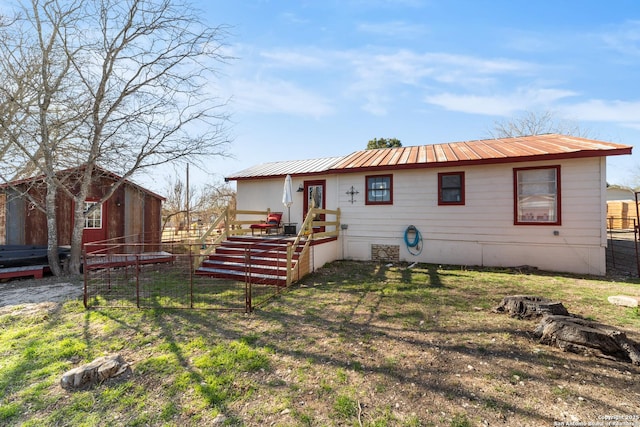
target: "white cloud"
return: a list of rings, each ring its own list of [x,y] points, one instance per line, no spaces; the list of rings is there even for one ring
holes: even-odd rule
[[[312,55],[289,50],[281,50],[264,51],[260,53],[260,56],[270,61],[267,65],[271,67],[300,68],[322,68],[326,66],[326,60],[320,55]]]
[[[587,101],[561,107],[561,111],[566,114],[574,117],[578,120],[585,121],[617,122],[629,126],[636,127],[640,125],[640,101],[631,101],[609,100],[592,99]]]
[[[464,88],[475,91],[495,87],[500,80],[506,80],[519,75],[528,75],[538,67],[534,64],[504,59],[486,59],[470,56],[441,53],[417,53],[407,50],[402,50],[395,52],[382,54],[361,52],[343,54],[353,78],[345,93],[366,99],[363,109],[381,116],[387,110],[379,108],[373,109],[370,101],[374,96],[394,98],[393,94],[398,92],[398,85],[405,85],[421,91],[431,87],[444,85],[457,88]],[[453,102],[454,95],[444,94],[439,101],[444,103]]]
[[[577,96],[575,92],[559,89],[519,89],[510,94],[489,95],[442,93],[425,97],[425,102],[438,106],[447,110],[473,114],[503,116],[508,117],[523,111],[555,111],[562,116],[580,122],[606,122],[618,124],[629,128],[640,129],[640,101],[630,101],[594,99],[581,102],[565,102],[570,98]]]
[[[306,24],[309,22],[307,19],[301,18],[296,14],[291,12],[285,12],[280,15],[283,20],[290,23],[295,24]]]
[[[391,100],[386,96],[373,93],[366,96],[365,102],[361,108],[365,111],[375,116],[383,116],[387,114],[388,110],[388,106],[391,105]]]
[[[407,38],[412,39],[423,36],[427,33],[427,29],[421,25],[412,24],[402,21],[390,21],[392,22],[370,23],[361,23],[357,25],[356,29],[360,32],[382,36],[389,38]]]
[[[356,74],[362,78],[368,80],[384,81],[388,83],[416,83],[425,78],[453,84],[465,85],[471,82],[475,85],[479,81],[498,75],[521,73],[529,74],[536,66],[527,62],[502,59],[484,59],[470,56],[440,53],[417,53],[407,50],[400,51],[388,54],[361,54],[355,57],[352,62]]]
[[[506,116],[510,116],[519,111],[533,111],[543,109],[547,109],[555,102],[561,99],[576,95],[576,93],[567,90],[551,89],[520,89],[511,94],[503,95],[477,95],[469,94],[461,95],[449,93],[444,93],[428,96],[424,99],[427,103],[439,106],[447,110],[475,114]]]
[[[350,0],[346,3],[360,10],[363,8],[367,8],[371,9],[375,8],[388,9],[395,9],[407,7],[410,8],[421,8],[425,5],[423,0]]]
[[[626,22],[616,29],[602,35],[602,39],[608,47],[618,52],[628,55],[636,56],[640,55],[640,20],[632,20]]]
[[[234,105],[241,110],[263,113],[281,113],[316,118],[333,114],[334,109],[329,100],[324,97],[286,81],[270,79],[272,80],[234,80],[232,90],[234,97]]]
[[[504,92],[503,87],[523,78],[531,78],[540,68],[537,64],[516,60],[434,52],[417,52],[407,49],[384,52],[375,47],[359,50],[325,50],[313,48],[291,49],[276,48],[253,52],[245,46],[240,54],[242,68],[231,78],[240,80],[231,85],[238,108],[252,111],[275,112],[317,117],[333,114],[338,105],[346,106],[347,102],[353,102],[366,112],[378,116],[385,115],[404,94],[418,94],[440,88],[442,94],[428,98],[428,102],[458,111],[479,111],[485,114],[497,114],[492,112],[485,112],[487,104],[494,106],[489,110],[505,114],[518,109],[525,95],[537,102],[546,101],[534,98],[533,93],[499,97],[485,97],[476,93]],[[561,92],[538,90],[536,96],[559,97]],[[470,96],[454,95],[457,91],[468,92]],[[569,96],[564,91],[560,96]]]

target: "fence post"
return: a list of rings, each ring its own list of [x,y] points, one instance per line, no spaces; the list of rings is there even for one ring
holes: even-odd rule
[[[135,261],[136,273],[136,304],[137,308],[140,308],[140,282],[139,278],[140,274],[139,255],[140,254],[134,254],[135,258],[136,262]],[[126,254],[125,257],[127,256]]]
[[[633,220],[634,232],[634,242],[636,261],[636,266],[638,275],[640,278],[640,260],[639,253],[638,240],[640,236],[638,226],[640,226],[636,223],[636,219]]]
[[[83,267],[84,281],[84,285],[83,290],[84,288],[83,303],[86,310],[88,307],[88,266],[86,250],[83,247],[82,254],[82,258],[84,263]]]
[[[195,266],[195,262],[193,253],[192,248],[192,244],[191,247],[189,251],[189,275],[190,297],[190,308],[194,308],[193,284]],[[198,259],[202,258],[198,256]]]
[[[286,285],[287,287],[291,285],[292,281],[292,265],[293,251],[293,247],[291,242],[288,242],[287,244],[286,271]]]
[[[224,211],[223,216],[224,214],[224,222],[225,234],[228,238],[230,235],[230,216],[229,207],[227,206]]]
[[[252,288],[251,283],[250,260],[250,249],[246,248],[245,251],[245,313],[250,313],[252,310]]]

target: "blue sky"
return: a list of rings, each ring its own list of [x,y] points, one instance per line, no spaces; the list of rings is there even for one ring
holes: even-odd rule
[[[236,59],[219,66],[220,78],[213,86],[218,96],[231,98],[227,111],[232,114],[230,152],[236,158],[211,160],[208,169],[212,176],[196,172],[194,181],[217,180],[250,166],[265,162],[345,155],[365,147],[372,138],[399,138],[404,146],[488,138],[495,121],[503,121],[527,112],[552,111],[557,119],[575,122],[593,138],[633,145],[640,140],[640,3],[636,0],[594,1],[552,0],[525,1],[365,0],[283,1],[255,0],[223,1],[203,0],[197,3],[209,25],[230,25],[226,53]],[[608,162],[608,182],[627,185],[640,183],[640,145],[632,156],[612,157]]]

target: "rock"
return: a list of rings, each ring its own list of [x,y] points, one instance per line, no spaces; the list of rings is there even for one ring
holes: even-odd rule
[[[609,303],[616,305],[628,307],[638,307],[639,303],[639,298],[629,296],[620,295],[616,296],[609,296],[608,299]]]
[[[221,413],[217,415],[216,416],[213,421],[213,424],[216,425],[221,425],[225,423],[227,419],[227,417],[223,414]]]
[[[124,373],[131,373],[130,365],[118,354],[100,357],[89,363],[72,369],[65,373],[61,378],[60,383],[61,387],[67,390],[75,390],[87,388],[111,378],[116,377]]]
[[[538,337],[543,344],[554,345],[565,351],[617,360],[640,365],[640,350],[635,343],[628,339],[625,333],[613,327],[584,319],[570,316],[556,315],[548,315],[543,318],[534,331],[534,336]]]
[[[494,312],[505,312],[509,314],[513,317],[517,317],[522,319],[542,316],[547,314],[562,315],[570,315],[561,302],[550,300],[539,296],[521,295],[505,296],[501,303],[494,310]]]

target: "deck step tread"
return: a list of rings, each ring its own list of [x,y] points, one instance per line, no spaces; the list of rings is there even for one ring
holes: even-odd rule
[[[216,247],[215,251],[206,256],[203,260],[201,266],[196,269],[196,275],[243,281],[250,276],[252,283],[285,285],[287,273],[286,259],[288,247],[295,239],[243,237],[231,237],[226,240]],[[292,267],[296,265],[303,248],[301,244],[293,254]],[[248,270],[246,264],[247,254],[251,265]]]

